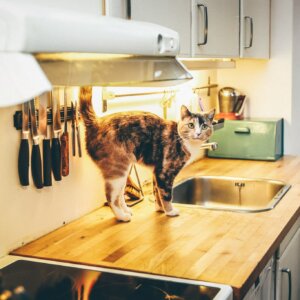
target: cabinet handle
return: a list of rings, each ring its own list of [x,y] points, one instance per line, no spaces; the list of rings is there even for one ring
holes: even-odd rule
[[[238,134],[250,134],[251,132],[250,128],[246,127],[239,127],[235,129],[234,132]]]
[[[292,298],[292,277],[291,270],[288,268],[285,268],[281,269],[282,274],[283,273],[286,273],[288,276],[288,300],[291,300]]]
[[[199,40],[197,45],[199,46],[207,44],[208,34],[208,15],[207,6],[206,6],[202,4],[197,4],[197,8],[200,9],[203,7],[204,9],[204,37],[203,42],[199,42]]]
[[[127,19],[129,19],[130,21],[131,17],[131,0],[127,0],[126,3],[126,15]]]
[[[246,23],[246,20],[249,20],[250,24],[250,38],[248,46],[244,46],[245,49],[250,48],[252,47],[253,41],[253,18],[249,16],[245,16],[244,18]]]

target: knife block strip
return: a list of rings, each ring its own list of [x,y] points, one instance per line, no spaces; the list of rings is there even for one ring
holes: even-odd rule
[[[22,111],[16,111],[13,117],[14,125],[17,131],[22,129]],[[47,108],[47,123],[48,125],[52,125],[52,110],[51,108]],[[68,107],[67,110],[67,121],[71,121],[72,119],[72,112],[71,107]],[[64,122],[64,110],[63,107],[60,111],[61,122]],[[39,122],[39,117],[38,110],[36,110],[37,121],[37,125]],[[31,124],[30,119],[29,117],[29,126],[31,129]]]

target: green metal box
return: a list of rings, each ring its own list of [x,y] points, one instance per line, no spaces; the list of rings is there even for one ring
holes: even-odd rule
[[[218,148],[214,151],[208,151],[208,157],[221,158],[251,159],[256,160],[278,160],[283,154],[283,119],[256,119],[234,120],[225,120],[224,128],[214,132],[209,142],[218,142]]]

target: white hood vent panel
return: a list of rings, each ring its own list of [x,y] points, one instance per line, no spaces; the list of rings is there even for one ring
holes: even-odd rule
[[[13,88],[7,82],[8,78],[4,80],[0,76],[0,106],[10,105],[15,102],[20,103],[30,99],[28,95],[42,92],[51,89],[51,85],[81,85],[85,84],[102,86],[109,85],[158,85],[179,83],[192,78],[185,68],[174,58],[179,51],[179,41],[178,34],[170,29],[154,24],[93,15],[35,6],[26,4],[0,0],[0,63],[2,67],[8,54],[18,54],[19,63],[22,59],[28,61],[20,64],[25,66],[29,75],[24,77],[22,71],[12,82],[15,88],[21,85],[29,87],[22,97],[22,92],[18,93],[11,91],[3,92],[3,88],[7,90]],[[35,74],[37,88],[33,89],[30,83],[33,79],[30,74]],[[14,69],[18,74],[18,67],[11,63],[9,70],[12,77]],[[30,64],[28,57],[34,55]],[[114,55],[98,55],[100,54],[116,54]]]
[[[74,52],[128,54],[148,55],[175,56],[179,50],[179,41],[178,34],[174,31],[161,26],[149,23],[132,21],[116,18],[91,15],[48,8],[29,5],[14,4],[8,1],[0,1],[0,51],[36,53],[43,52]]]

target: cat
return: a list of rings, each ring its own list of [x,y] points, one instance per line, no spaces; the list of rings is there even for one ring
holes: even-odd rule
[[[168,216],[178,216],[180,211],[172,206],[172,187],[175,177],[183,167],[193,161],[199,154],[201,144],[209,138],[214,130],[212,124],[215,113],[214,109],[206,113],[196,114],[190,112],[186,106],[181,106],[181,118],[178,123],[163,119],[154,114],[147,112],[127,112],[111,114],[98,118],[95,114],[92,105],[92,87],[80,87],[80,111],[85,125],[86,147],[88,154],[100,169],[105,180],[105,192],[107,200],[117,220],[126,222],[131,220],[131,211],[125,203],[124,192],[129,171],[132,164],[138,162],[153,168],[155,187],[157,195],[155,205],[157,211],[162,211]]]

